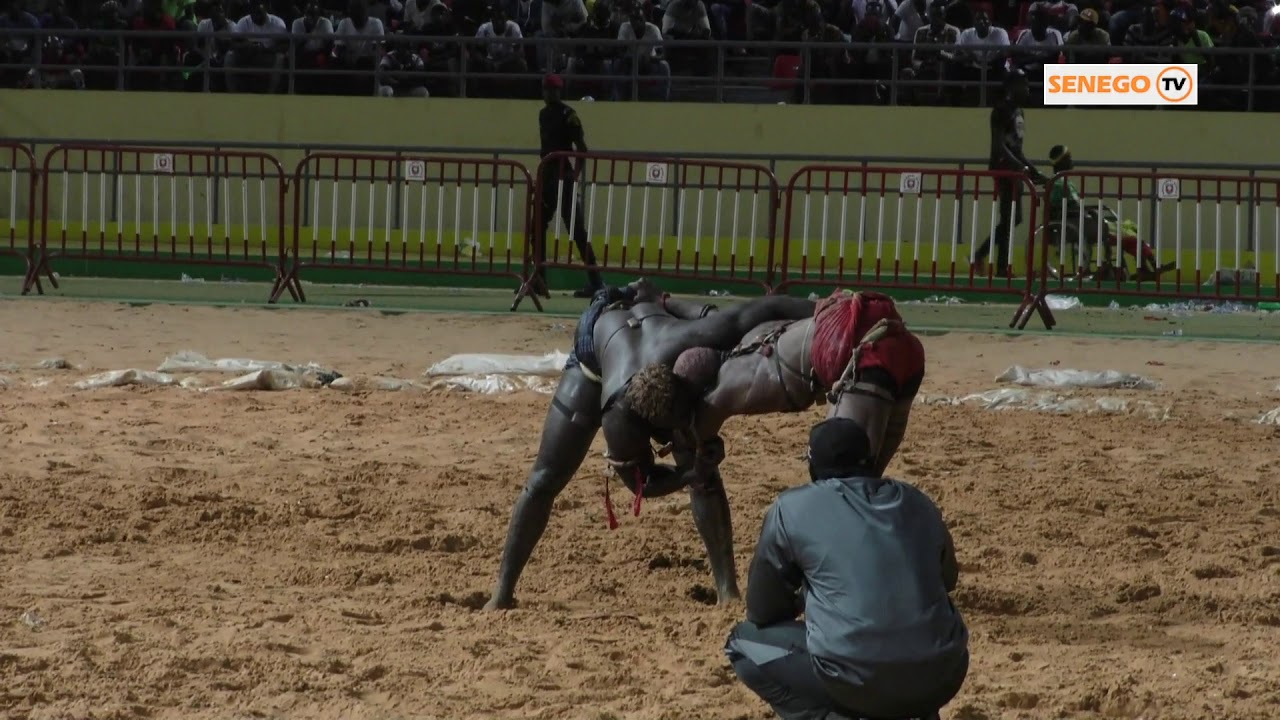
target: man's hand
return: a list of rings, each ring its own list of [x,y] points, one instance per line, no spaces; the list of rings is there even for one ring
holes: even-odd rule
[[[641,278],[627,285],[634,293],[634,301],[637,303],[655,303],[660,301],[663,293],[647,278]]]

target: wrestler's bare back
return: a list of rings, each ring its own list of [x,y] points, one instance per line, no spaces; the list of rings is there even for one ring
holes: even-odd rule
[[[787,327],[774,342],[770,354],[755,351],[730,357],[721,364],[715,386],[703,399],[698,418],[699,434],[705,438],[715,435],[726,420],[731,416],[797,412],[811,407],[818,398],[804,377],[811,369],[809,358],[814,320],[808,319],[797,321],[774,321],[761,324],[744,337],[742,346],[750,345],[780,328]]]

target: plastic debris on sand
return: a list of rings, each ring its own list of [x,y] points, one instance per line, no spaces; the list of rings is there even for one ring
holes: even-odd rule
[[[451,356],[433,365],[423,373],[428,376],[499,375],[521,375],[560,376],[569,354],[558,351],[553,351],[541,356],[498,354],[460,354]]]
[[[1052,387],[1113,388],[1151,390],[1160,387],[1157,382],[1143,376],[1111,370],[1099,371],[1085,371],[1069,369],[1030,369],[1014,365],[995,378],[997,382],[1006,382],[1026,386]]]
[[[547,394],[554,393],[558,381],[536,375],[500,375],[496,374],[480,375],[473,374],[439,378],[429,385],[429,389],[437,389],[474,392],[484,394],[502,394],[523,391],[531,391]]]
[[[1280,425],[1280,406],[1274,409],[1265,413],[1258,418],[1256,422],[1263,425]]]
[[[185,372],[202,372],[247,373],[263,370],[282,370],[294,372],[310,371],[323,373],[330,370],[313,362],[305,365],[293,365],[281,362],[238,358],[229,358],[211,359],[198,352],[184,350],[165,358],[157,370],[164,373]]]
[[[78,382],[74,383],[73,387],[78,390],[94,389],[132,385],[155,386],[169,386],[177,383],[176,378],[169,374],[137,369],[125,369],[98,373]]]
[[[1126,414],[1137,413],[1154,420],[1165,421],[1171,413],[1169,407],[1162,407],[1148,401],[1130,401],[1124,398],[1110,397],[1086,398],[1044,391],[1038,392],[1014,388],[1001,388],[957,397],[933,396],[922,396],[920,404],[943,405],[975,405],[988,410],[1022,410],[1063,414],[1081,413]]]
[[[1078,297],[1057,295],[1047,295],[1045,299],[1047,305],[1051,310],[1062,311],[1079,308],[1083,306],[1082,302]]]

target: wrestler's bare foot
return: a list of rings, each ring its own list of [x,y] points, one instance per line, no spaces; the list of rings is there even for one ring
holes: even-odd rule
[[[483,610],[488,611],[513,609],[517,607],[517,603],[514,598],[501,598],[494,596],[483,606]]]

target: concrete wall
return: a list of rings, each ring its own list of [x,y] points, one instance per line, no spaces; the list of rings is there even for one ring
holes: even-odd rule
[[[70,242],[107,242],[117,236],[159,236],[161,250],[190,244],[273,246],[294,213],[293,195],[301,191],[302,241],[317,255],[411,255],[519,247],[522,208],[510,182],[464,182],[445,168],[424,183],[402,182],[404,167],[381,166],[359,171],[380,181],[312,180],[326,174],[320,167],[293,186],[282,214],[272,199],[279,184],[224,167],[219,182],[153,174],[150,157],[137,158],[138,168],[111,168],[111,158],[66,158],[71,173],[51,175],[48,190],[56,234],[66,232]],[[536,101],[438,100],[29,91],[0,91],[0,130],[6,137],[165,142],[224,142],[497,148],[532,148],[537,144]],[[973,158],[986,155],[988,116],[982,109],[577,103],[593,151],[660,151],[689,156],[711,153],[814,155],[835,158],[878,156]],[[989,186],[926,176],[922,196],[900,196],[898,174],[832,176],[819,173],[800,182],[811,190],[794,193],[786,264],[794,267],[823,251],[826,268],[857,257],[901,267],[968,259],[969,248],[988,234],[992,224]],[[731,190],[739,181],[722,175],[675,187],[680,170],[671,166],[668,184],[646,184],[641,164],[587,187],[583,197],[596,250],[669,263],[676,253],[743,265],[750,256],[763,263],[771,221],[756,192]],[[1276,120],[1267,114],[1042,109],[1028,111],[1027,154],[1040,159],[1057,142],[1071,146],[1078,160],[1141,161],[1175,171],[1180,163],[1251,163],[1275,160],[1262,152]],[[1254,212],[1234,199],[1234,188],[1215,192],[1228,202],[1155,206],[1152,189],[1129,186],[1125,217],[1139,217],[1146,236],[1158,218],[1166,256],[1179,244],[1168,228],[1179,227],[1183,263],[1230,267],[1258,262],[1268,271],[1280,240],[1273,198]],[[273,150],[287,176],[292,175],[303,151]],[[772,167],[783,189],[800,164],[779,162]],[[20,200],[4,214],[15,227],[23,220]],[[509,157],[536,173],[536,158],[515,154]],[[13,176],[3,173],[0,198],[10,199]],[[775,223],[780,237],[788,216],[783,206]]]

